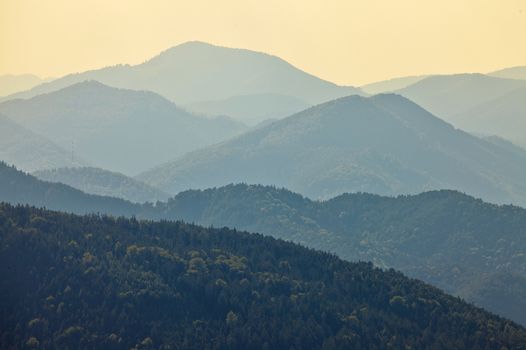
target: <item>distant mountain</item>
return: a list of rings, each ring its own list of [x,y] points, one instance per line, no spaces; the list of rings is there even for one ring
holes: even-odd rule
[[[504,95],[478,105],[471,109],[454,117],[458,126],[468,131],[486,134],[495,134],[508,139],[518,144],[523,147],[526,147],[526,86],[512,91]]]
[[[378,95],[370,98],[351,96],[319,105],[284,119],[248,132],[232,140],[190,153],[173,162],[156,167],[138,176],[140,180],[173,194],[188,189],[206,188],[241,182],[282,186],[313,198],[329,198],[345,192],[368,192],[386,195],[416,193],[432,189],[458,189],[493,202],[526,204],[526,162],[508,149],[483,140],[456,129],[425,111],[417,105],[399,95]]]
[[[429,76],[425,75],[422,75],[420,76],[411,76],[395,78],[376,82],[360,86],[361,90],[369,94],[373,94],[388,93],[393,92],[406,87],[424,79]]]
[[[526,262],[522,253],[526,248],[524,229],[526,222],[526,210],[510,206],[495,206],[453,191],[443,191],[391,198],[362,194],[342,195],[324,202],[313,201],[287,190],[261,186],[234,185],[202,191],[185,191],[165,203],[140,205],[113,198],[88,195],[65,185],[45,182],[0,163],[0,201],[34,205],[81,214],[96,212],[159,220],[180,220],[218,227],[224,226],[266,234],[300,243],[305,246],[332,252],[348,260],[373,261],[377,266],[397,268],[413,277],[417,277],[497,313],[526,324],[524,309]]]
[[[0,347],[6,349],[24,348],[105,349],[348,349],[526,349],[526,330],[514,323],[495,316],[416,280],[410,279],[393,270],[385,271],[375,268],[370,264],[345,262],[330,254],[313,251],[293,244],[267,237],[224,229],[205,228],[181,223],[139,221],[131,219],[91,216],[82,217],[31,208],[0,204],[0,315]]]
[[[9,95],[23,91],[28,90],[38,85],[50,80],[51,79],[43,79],[37,76],[30,74],[13,75],[9,74],[10,75],[0,75],[0,97]]]
[[[21,125],[52,140],[64,148],[73,149],[75,154],[99,167],[124,173],[129,175],[170,160],[189,151],[224,140],[239,134],[247,127],[226,117],[212,119],[194,115],[183,110],[164,98],[151,92],[128,90],[109,87],[95,81],[85,81],[51,93],[37,96],[27,100],[19,99],[0,103],[0,111]]]
[[[526,66],[516,66],[518,67],[513,67],[507,68],[489,73],[488,75],[496,77],[512,79],[526,79]]]
[[[0,160],[0,202],[8,202],[14,204],[28,204],[40,207],[80,214],[93,213],[110,213],[117,216],[130,216],[134,215],[143,208],[145,208],[122,199],[87,194],[79,190],[64,184],[58,183],[53,183],[40,180],[33,176],[22,172]]]
[[[235,96],[222,100],[197,102],[186,106],[188,110],[207,115],[226,115],[244,123],[253,126],[267,120],[281,119],[290,115],[308,108],[311,105],[295,97],[276,94],[261,94],[257,95],[249,95]]]
[[[311,75],[300,70],[278,57],[248,50],[222,47],[200,42],[189,42],[171,48],[143,63],[135,66],[121,65],[70,75],[36,87],[29,91],[9,96],[8,99],[19,98],[27,98],[60,89],[85,80],[96,80],[111,86],[130,89],[153,91],[179,104],[189,104],[200,101],[221,100],[240,95],[276,94],[294,96],[312,105],[346,95],[361,93],[360,89],[339,86]]]
[[[457,74],[453,75],[432,76],[422,80],[405,88],[398,90],[397,93],[410,99],[435,115],[457,126],[458,120],[457,116],[467,112],[483,104],[495,99],[506,95],[517,89],[526,87],[526,81],[519,80],[498,78],[479,74]]]
[[[55,144],[48,139],[33,132],[19,125],[12,120],[1,114],[0,115],[0,159],[17,166],[17,167],[26,171],[32,171],[42,169],[48,169],[57,167],[76,166],[86,164],[76,156],[73,160],[71,152],[64,149]]]
[[[121,198],[138,203],[163,201],[168,199],[169,195],[157,189],[119,173],[111,172],[100,168],[84,167],[76,168],[61,168],[48,170],[38,171],[32,174],[40,179],[51,182],[59,182],[78,189],[86,193],[105,196]]]

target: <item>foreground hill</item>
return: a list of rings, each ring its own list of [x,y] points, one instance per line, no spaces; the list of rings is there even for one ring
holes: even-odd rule
[[[187,104],[201,101],[220,100],[235,96],[270,93],[294,96],[311,104],[319,103],[350,94],[361,93],[360,89],[339,86],[304,72],[278,57],[254,51],[221,47],[201,42],[189,42],[171,48],[143,63],[135,66],[122,65],[70,75],[36,87],[30,90],[7,98],[27,98],[60,89],[85,80],[96,80],[108,85],[121,88],[153,91],[179,104]]]
[[[378,266],[395,268],[464,298],[492,311],[526,324],[526,210],[518,207],[492,205],[454,191],[438,191],[423,193],[415,196],[383,197],[367,194],[345,194],[323,202],[314,201],[286,190],[262,186],[233,185],[201,191],[185,191],[155,209],[159,218],[177,218],[204,225],[225,226],[272,235],[278,238],[294,241],[306,246],[333,252],[345,259],[353,261],[372,261]]]
[[[76,168],[59,168],[34,172],[33,175],[43,180],[51,182],[59,182],[78,189],[86,193],[98,195],[122,198],[136,203],[153,202],[167,200],[169,195],[157,189],[119,173],[111,172],[100,168],[84,167],[78,167]]]
[[[526,162],[509,149],[473,136],[454,128],[403,97],[391,94],[369,97],[350,96],[319,105],[279,121],[246,133],[232,140],[188,154],[172,162],[154,168],[138,176],[140,180],[173,194],[190,188],[199,189],[241,182],[282,186],[313,198],[329,198],[345,192],[368,192],[386,195],[416,193],[432,189],[457,189],[493,202],[526,204]]]
[[[225,229],[217,230],[170,222],[155,223],[95,216],[81,217],[25,207],[14,207],[2,204],[0,208],[0,288],[2,295],[0,302],[0,338],[2,348],[40,347],[129,349],[133,347],[144,349],[182,348],[187,349],[320,349],[353,348],[383,349],[388,348],[525,349],[526,329],[460,301],[418,281],[411,280],[394,271],[382,271],[364,263],[356,264],[345,262],[332,255],[315,252],[286,242]]]
[[[75,153],[92,164],[103,168],[134,175],[142,170],[172,159],[189,151],[224,140],[245,131],[245,126],[228,118],[206,118],[189,113],[179,108],[169,101],[155,93],[112,88],[95,81],[85,81],[52,93],[40,95],[27,100],[11,100],[0,104],[0,111],[21,125],[56,142],[60,146],[69,149],[73,146]]]
[[[29,204],[76,213],[98,212],[152,219],[182,220],[219,227],[225,226],[261,233],[296,242],[309,247],[333,252],[346,259],[372,261],[378,266],[397,268],[410,275],[424,280],[499,314],[526,325],[526,271],[525,243],[526,210],[511,206],[495,206],[453,191],[428,192],[420,195],[391,198],[362,194],[345,195],[323,202],[312,201],[292,192],[271,187],[239,185],[201,191],[185,191],[166,203],[139,205],[112,198],[86,195],[65,185],[47,183],[0,163],[0,201]]]
[[[37,169],[48,169],[57,167],[74,166],[79,166],[86,163],[78,158],[72,158],[71,152],[57,145],[48,139],[29,130],[23,127],[0,113],[0,159],[6,162],[26,171],[33,171]]]

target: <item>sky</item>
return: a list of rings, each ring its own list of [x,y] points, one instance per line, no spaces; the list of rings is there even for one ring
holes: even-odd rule
[[[0,0],[0,75],[30,73],[45,77],[54,77],[120,63],[138,64],[173,46],[187,41],[198,40],[224,46],[245,48],[277,55],[303,70],[327,80],[344,85],[358,85],[400,76],[436,73],[485,72],[511,66],[526,65],[526,0],[341,0],[312,1],[308,0],[173,0],[169,1],[109,0]]]

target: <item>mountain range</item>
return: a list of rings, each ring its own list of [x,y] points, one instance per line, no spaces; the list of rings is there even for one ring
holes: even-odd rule
[[[44,94],[28,99],[16,99],[0,103],[0,111],[18,124],[53,141],[64,149],[72,150],[76,157],[86,160],[89,164],[129,175],[135,174],[145,169],[173,159],[189,151],[227,139],[244,131],[247,127],[226,117],[208,118],[187,112],[161,96],[151,92],[120,89],[107,86],[95,81],[85,81],[48,94]]]
[[[258,185],[234,185],[201,191],[192,190],[183,192],[166,202],[135,204],[116,198],[88,195],[66,185],[46,182],[0,163],[0,200],[16,204],[28,204],[80,214],[95,212],[156,220],[182,220],[206,226],[228,227],[257,232],[298,243],[308,247],[335,253],[342,258],[352,261],[371,261],[381,268],[396,268],[412,277],[416,277],[496,313],[526,325],[525,313],[526,307],[526,270],[524,228],[526,224],[526,210],[518,207],[493,205],[458,192],[445,190],[428,192],[413,196],[385,197],[368,194],[344,194],[326,201],[314,201],[284,189]]]
[[[350,94],[362,94],[361,90],[351,87],[339,86],[304,72],[278,57],[254,51],[222,47],[200,42],[188,42],[168,49],[140,65],[120,65],[69,75],[35,87],[30,90],[8,96],[2,100],[18,98],[26,99],[40,94],[52,92],[86,80],[95,80],[107,85],[120,88],[153,91],[180,105],[189,105],[198,106],[207,101],[225,100],[230,98],[241,99],[235,96],[275,94],[292,97],[310,104],[316,104]],[[265,115],[279,114],[280,105],[275,112],[272,104],[266,106]],[[211,114],[222,114],[220,109]],[[203,112],[209,112],[206,108]]]
[[[242,182],[281,186],[312,198],[330,198],[345,192],[366,192],[389,195],[415,193],[435,189],[457,189],[495,203],[513,203],[521,205],[526,204],[526,152],[517,152],[458,130],[401,96],[387,94],[370,97],[350,96],[316,106],[294,115],[248,132],[231,140],[187,154],[174,161],[154,168],[139,175],[138,179],[172,194],[189,189],[200,189]]]
[[[37,134],[19,125],[9,118],[4,115],[0,114],[0,159],[10,164],[16,164],[18,168],[27,171],[33,171],[39,169],[47,169],[59,167],[86,165],[85,161],[77,158],[72,159],[71,153],[45,137]]]

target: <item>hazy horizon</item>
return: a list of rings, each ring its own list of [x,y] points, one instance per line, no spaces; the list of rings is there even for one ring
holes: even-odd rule
[[[526,65],[526,46],[517,44],[526,31],[526,5],[520,0],[455,2],[451,0],[433,4],[410,0],[396,2],[372,1],[366,3],[334,2],[322,5],[311,2],[295,1],[284,3],[230,0],[220,6],[200,1],[190,3],[157,1],[149,4],[146,12],[141,2],[80,3],[56,0],[39,3],[23,0],[19,1],[5,1],[0,4],[0,74],[33,74],[43,77],[56,77],[117,64],[138,64],[169,48],[188,41],[201,41],[221,46],[249,49],[278,56],[309,73],[338,84],[357,86],[398,77],[425,74],[448,74],[470,72],[484,73],[508,67]]]

